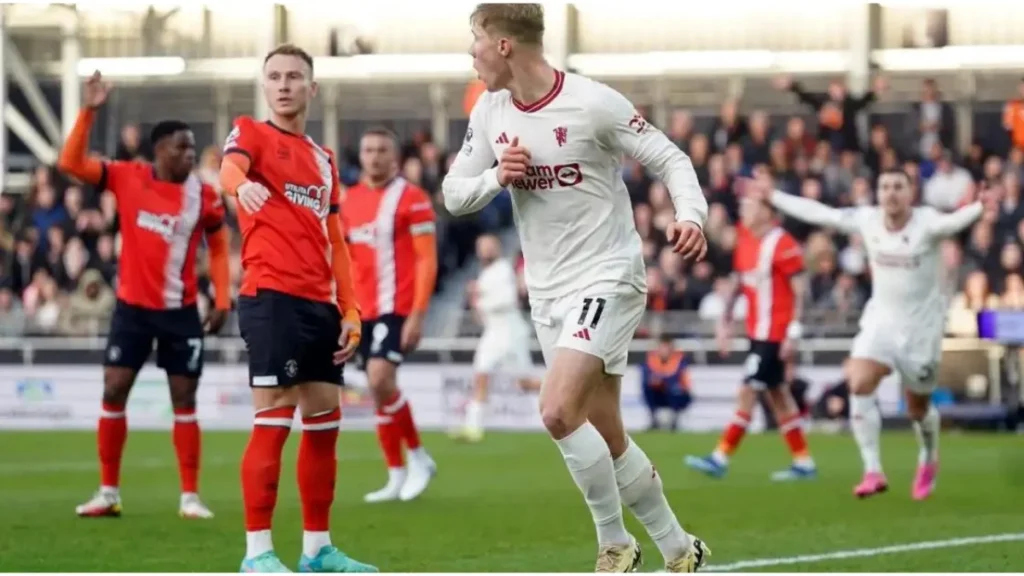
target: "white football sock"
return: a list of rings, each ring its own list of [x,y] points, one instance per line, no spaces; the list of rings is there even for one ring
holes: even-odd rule
[[[881,415],[874,395],[863,396],[850,395],[850,423],[853,434],[859,448],[866,473],[882,473],[882,468],[880,458],[880,445]]]
[[[247,545],[246,558],[251,559],[274,549],[272,541],[271,530],[261,530],[257,531],[251,531],[246,533],[246,543]]]
[[[941,425],[940,415],[935,406],[931,403],[923,419],[919,421],[914,421],[913,424],[919,443],[920,448],[919,459],[919,464],[933,463],[937,461],[938,455],[939,434]]]
[[[326,546],[331,546],[331,542],[330,533],[326,531],[303,531],[302,548],[303,554],[311,558],[316,557],[320,550]]]
[[[616,479],[622,502],[645,527],[648,533],[659,549],[667,563],[676,560],[686,552],[690,545],[689,535],[682,529],[665,496],[662,481],[648,457],[630,438],[629,445],[626,451],[614,462]]]
[[[482,430],[482,412],[483,406],[478,400],[472,400],[466,405],[465,416],[466,420],[465,424],[468,429],[473,430]]]
[[[564,438],[555,441],[561,452],[572,477],[583,494],[586,502],[591,511],[597,531],[600,546],[629,544],[630,538],[624,526],[621,502],[615,476],[615,470],[609,449],[602,436],[591,423],[587,422]]]

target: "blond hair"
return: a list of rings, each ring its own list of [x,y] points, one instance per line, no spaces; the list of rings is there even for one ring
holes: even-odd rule
[[[290,56],[297,57],[304,61],[310,68],[312,73],[313,68],[313,59],[311,55],[301,48],[293,44],[281,44],[269,52],[268,52],[264,60],[264,66],[273,57],[278,55],[285,56]]]
[[[477,5],[470,18],[471,22],[489,32],[493,30],[510,36],[523,44],[542,45],[544,32],[544,10],[542,4],[512,3],[486,3]]]

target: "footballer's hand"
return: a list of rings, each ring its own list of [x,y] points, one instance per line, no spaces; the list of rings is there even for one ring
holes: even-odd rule
[[[333,361],[337,366],[347,361],[355,354],[361,340],[361,322],[357,311],[350,311],[345,313],[341,325],[341,333],[338,341],[339,349],[333,354]]]
[[[499,160],[498,173],[498,181],[501,186],[506,187],[510,185],[512,181],[525,177],[531,158],[530,153],[526,148],[519,146],[519,137],[514,137],[510,145],[503,152]]]
[[[110,84],[104,81],[100,72],[97,69],[86,82],[85,87],[84,102],[87,107],[94,109],[103,105],[107,99],[111,88]]]
[[[673,252],[680,254],[686,260],[699,262],[705,257],[707,250],[707,245],[701,228],[696,223],[685,221],[683,222],[671,222],[666,229],[666,233],[669,243],[673,245]]]
[[[408,317],[403,326],[401,337],[401,350],[405,353],[409,353],[415,350],[418,346],[422,337],[423,313],[415,312]]]
[[[257,213],[270,198],[270,193],[264,185],[255,182],[247,181],[238,187],[237,194],[238,202],[244,210],[251,214]]]
[[[225,324],[229,315],[229,311],[221,309],[213,309],[208,312],[203,324],[204,332],[207,334],[218,334]]]

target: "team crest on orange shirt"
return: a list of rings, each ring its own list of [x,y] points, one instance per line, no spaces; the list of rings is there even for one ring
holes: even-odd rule
[[[330,198],[330,187],[326,185],[310,185],[306,186],[290,183],[285,183],[284,188],[285,197],[294,204],[303,208],[309,209],[315,213],[320,220],[326,218],[329,212]]]

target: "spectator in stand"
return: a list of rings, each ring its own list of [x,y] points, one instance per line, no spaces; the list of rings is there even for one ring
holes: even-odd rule
[[[928,78],[922,82],[920,101],[914,104],[914,113],[910,116],[913,140],[916,144],[915,150],[920,157],[926,157],[936,144],[944,149],[952,148],[954,141],[954,134],[955,120],[953,108],[942,99],[942,95],[934,79]]]
[[[1007,276],[1005,280],[1005,287],[1000,299],[1000,305],[1001,309],[1019,311],[1024,309],[1024,281],[1020,273],[1012,273]]]
[[[121,161],[127,161],[145,158],[146,154],[145,147],[139,130],[137,126],[130,124],[122,128],[114,159]]]
[[[668,137],[684,152],[689,153],[689,147],[691,144],[691,137],[694,136],[693,129],[693,118],[690,112],[686,110],[674,110],[671,116],[669,128],[667,132]]]
[[[968,275],[962,292],[955,295],[951,303],[948,314],[946,332],[955,336],[970,337],[976,337],[978,328],[977,321],[977,313],[985,309],[993,309],[999,306],[998,296],[990,293],[988,279],[984,271],[975,271]]]
[[[748,126],[748,132],[741,142],[744,161],[748,164],[767,164],[770,160],[770,128],[768,115],[762,111],[756,111],[751,114]]]
[[[892,148],[888,130],[883,124],[876,124],[871,128],[868,146],[864,156],[864,165],[874,174],[880,174],[883,156]]]
[[[1024,78],[1022,78],[1018,84],[1016,97],[1008,101],[1004,107],[1003,120],[1003,127],[1009,134],[1012,147],[1020,150],[1024,150]]]
[[[5,284],[0,284],[0,337],[18,337],[24,335],[26,324],[26,316],[19,299],[9,285]]]
[[[974,186],[970,172],[954,163],[951,152],[947,150],[942,150],[937,161],[935,173],[924,183],[924,203],[943,211],[952,211],[965,203],[971,194]]]
[[[808,133],[806,129],[806,123],[802,118],[795,116],[788,120],[786,127],[786,133],[783,141],[786,148],[787,159],[791,164],[795,164],[798,158],[808,158],[813,155],[817,147],[817,139]]]
[[[875,101],[888,88],[884,78],[879,76],[874,79],[873,88],[858,98],[849,95],[845,82],[837,79],[830,82],[826,93],[816,93],[805,90],[802,85],[796,82],[789,76],[782,76],[775,79],[775,85],[777,89],[794,93],[800,101],[813,109],[818,116],[819,130],[818,139],[827,142],[836,150],[849,150],[856,151],[860,149],[856,123],[857,115]]]
[[[748,122],[739,112],[739,102],[733,98],[728,98],[721,105],[719,115],[715,120],[710,133],[710,138],[712,147],[716,153],[724,153],[732,144],[738,144],[748,135]]]
[[[108,325],[117,299],[112,289],[108,286],[100,272],[91,268],[82,274],[77,287],[68,300],[68,304],[62,311],[60,319],[60,332],[67,335],[78,336],[98,333]]]

